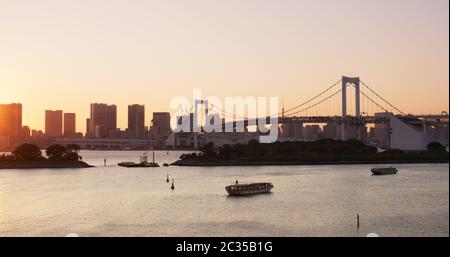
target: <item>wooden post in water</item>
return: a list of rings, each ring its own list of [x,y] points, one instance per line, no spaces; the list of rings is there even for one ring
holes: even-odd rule
[[[357,229],[359,229],[360,225],[360,218],[358,213],[357,215]]]

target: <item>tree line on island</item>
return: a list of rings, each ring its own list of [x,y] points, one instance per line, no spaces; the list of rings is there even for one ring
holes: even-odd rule
[[[207,143],[196,153],[190,153],[182,154],[178,163],[208,162],[257,161],[268,162],[272,161],[291,162],[319,162],[360,161],[368,161],[399,160],[411,162],[415,160],[421,161],[437,161],[448,160],[448,153],[445,147],[438,142],[434,142],[429,144],[426,151],[404,151],[397,149],[389,149],[381,151],[376,147],[367,145],[358,140],[350,140],[346,141],[329,139],[323,139],[315,141],[295,141],[277,142],[268,144],[260,143],[256,140],[251,140],[248,144],[224,145],[217,147],[211,142]]]
[[[360,141],[354,140],[343,141],[341,140],[323,139],[315,141],[295,141],[277,142],[268,144],[260,143],[256,140],[252,140],[247,144],[223,145],[219,147],[215,147],[214,143],[210,142],[202,146],[199,152],[182,154],[179,159],[179,164],[190,162],[226,162],[239,161],[246,162],[261,161],[266,163],[271,161],[278,162],[305,162],[312,163],[348,161],[346,162],[359,161],[387,161],[424,162],[429,161],[448,162],[449,156],[446,147],[437,142],[433,142],[428,145],[426,151],[404,151],[397,149],[391,149],[380,151],[375,147],[367,145]],[[73,144],[65,146],[55,144],[48,146],[45,150],[45,157],[37,145],[25,143],[17,147],[13,152],[0,155],[0,162],[5,163],[14,163],[35,161],[60,162],[78,162],[83,159],[79,154],[80,146]]]
[[[9,154],[0,155],[0,161],[7,162],[33,161],[81,161],[82,158],[79,154],[81,147],[75,144],[70,144],[65,147],[59,144],[55,144],[48,146],[45,150],[45,156],[42,155],[42,150],[36,145],[26,143],[19,146],[13,151]]]

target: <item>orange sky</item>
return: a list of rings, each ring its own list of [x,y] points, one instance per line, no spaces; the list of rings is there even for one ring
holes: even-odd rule
[[[90,102],[104,102],[118,105],[119,127],[126,128],[127,105],[132,103],[145,104],[148,125],[153,111],[169,111],[169,101],[176,96],[191,97],[193,88],[202,88],[204,95],[219,96],[279,96],[288,107],[306,100],[337,81],[343,75],[358,76],[401,109],[414,113],[438,113],[448,109],[449,79],[448,0],[286,0],[282,1],[246,0],[209,1],[205,0],[131,1],[70,1],[43,0],[39,1],[0,1],[0,103],[22,102],[24,124],[39,129],[44,129],[44,109],[58,109],[77,113],[77,129],[84,132]]]

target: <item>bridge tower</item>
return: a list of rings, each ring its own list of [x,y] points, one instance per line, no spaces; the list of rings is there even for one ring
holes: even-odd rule
[[[208,110],[209,106],[208,104],[208,100],[203,100],[195,99],[194,112],[196,114],[198,114],[198,109],[199,105],[204,105],[205,111],[205,115],[208,115]]]
[[[349,84],[353,84],[355,88],[355,99],[356,107],[355,105],[356,114],[355,112],[356,117],[360,117],[360,78],[358,77],[349,77],[343,76],[342,79],[342,117],[348,116],[347,115],[347,96],[346,89],[348,85]]]
[[[360,78],[358,77],[349,77],[343,76],[342,79],[342,116],[344,119],[347,115],[347,93],[346,89],[349,84],[352,84],[355,88],[355,114],[356,118],[361,116],[360,105]],[[342,140],[346,140],[346,128],[345,130],[346,124],[344,123],[342,124],[341,125],[341,136]],[[358,132],[358,136],[360,139],[360,135]]]
[[[201,132],[202,130],[200,129],[204,126],[203,125],[202,123],[199,128],[198,124],[199,115],[200,115],[198,106],[204,105],[205,113],[205,117],[209,117],[208,116],[209,105],[208,100],[203,100],[195,99],[194,108],[193,121],[193,131],[192,131],[194,134],[194,148],[197,149],[198,149],[198,141],[197,132]]]

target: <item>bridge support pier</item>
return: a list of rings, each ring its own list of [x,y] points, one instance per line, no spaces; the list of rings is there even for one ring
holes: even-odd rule
[[[342,141],[346,141],[347,140],[346,137],[345,127],[346,125],[347,124],[343,123],[341,125],[341,132],[340,130],[341,134],[341,139]]]

